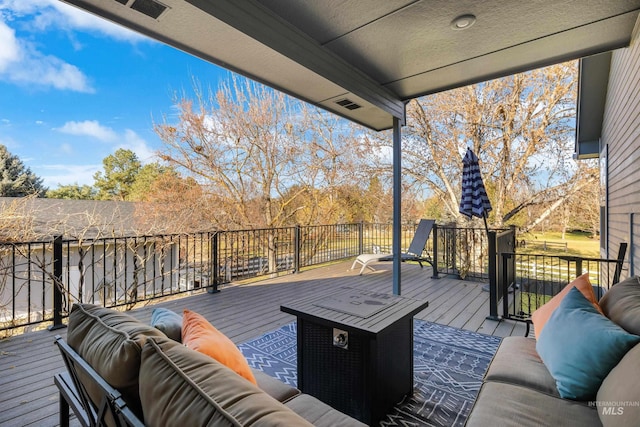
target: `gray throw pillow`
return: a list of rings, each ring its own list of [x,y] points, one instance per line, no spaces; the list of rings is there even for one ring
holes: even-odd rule
[[[181,338],[182,322],[183,321],[182,316],[166,308],[154,308],[152,312],[151,325],[161,331],[169,338],[180,343],[182,342]]]

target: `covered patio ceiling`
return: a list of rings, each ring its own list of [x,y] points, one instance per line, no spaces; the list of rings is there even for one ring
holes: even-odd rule
[[[445,0],[158,0],[62,0],[98,15],[330,111],[375,130],[387,129],[393,127],[393,118],[404,120],[404,104],[412,98],[623,47],[628,45],[640,8],[640,0],[532,0],[528,1],[476,0],[453,1]]]

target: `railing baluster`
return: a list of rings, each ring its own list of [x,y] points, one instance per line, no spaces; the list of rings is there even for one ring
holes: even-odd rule
[[[31,296],[31,276],[32,278],[31,263],[32,258],[31,255],[31,242],[27,246],[27,267],[28,265],[27,272],[27,318],[29,323],[32,322],[32,316],[31,309],[32,311]]]
[[[41,305],[42,309],[41,310],[40,315],[42,319],[46,318],[46,275],[43,270],[41,276],[42,282]],[[42,264],[46,263],[46,243],[42,242],[40,245],[40,250],[42,253]],[[55,317],[55,308],[53,306],[54,312],[54,319]],[[59,306],[62,307],[62,301]],[[53,300],[55,301],[55,296]]]
[[[63,313],[62,312],[63,285],[62,278],[63,274],[62,261],[63,248],[62,247],[62,236],[56,236],[53,241],[53,274],[54,278],[53,289],[53,300],[54,304],[53,323],[49,329],[50,330],[55,330],[66,327],[62,322]],[[43,246],[43,262],[45,252]]]

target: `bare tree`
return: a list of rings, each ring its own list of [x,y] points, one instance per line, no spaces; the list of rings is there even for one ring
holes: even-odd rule
[[[245,79],[233,77],[229,81],[223,82],[215,94],[210,90],[206,93],[196,87],[194,100],[183,97],[175,100],[179,117],[172,123],[166,118],[154,127],[165,145],[160,157],[197,181],[208,196],[212,222],[220,228],[275,228],[291,224],[302,218],[311,223],[327,217],[327,213],[332,211],[331,203],[318,203],[320,197],[329,202],[334,193],[334,188],[345,181],[345,177],[353,178],[346,171],[353,148],[347,133],[351,128],[340,126],[338,121],[330,115],[304,105],[283,94]],[[270,269],[275,271],[275,235],[269,234],[267,243]],[[298,215],[305,209],[307,215]]]
[[[173,171],[169,171],[161,174],[150,184],[144,198],[136,204],[134,218],[139,227],[146,230],[152,230],[156,233],[188,233],[216,229],[215,216],[211,214],[216,210],[215,201],[204,192],[201,186],[192,178],[183,178]]]
[[[407,123],[403,145],[403,173],[407,181],[427,189],[439,199],[445,209],[447,220],[460,221],[459,205],[462,158],[467,147],[471,147],[480,158],[480,164],[493,208],[490,219],[495,226],[501,226],[507,221],[514,222],[518,214],[529,206],[547,206],[550,213],[583,187],[592,176],[583,174],[572,159],[574,130],[576,86],[576,63],[561,64],[429,96],[409,102],[407,113]],[[390,146],[389,139],[370,134],[367,141],[380,150]]]
[[[25,286],[19,283],[17,289],[12,289],[12,277],[15,269],[14,265],[16,257],[14,252],[18,250],[18,258],[20,255],[20,249],[19,242],[34,240],[38,238],[34,223],[34,218],[27,207],[28,201],[37,196],[33,195],[28,197],[21,198],[17,198],[8,203],[5,203],[0,210],[0,319],[10,319],[13,295],[25,291]],[[6,322],[0,321],[0,325]]]
[[[526,226],[520,229],[524,232],[529,232],[544,221],[550,219],[553,212],[560,207],[562,212],[561,217],[561,226],[563,235],[569,227],[590,231],[593,236],[597,236],[599,231],[600,215],[598,199],[600,191],[599,172],[597,165],[590,161],[581,161],[578,165],[579,170],[566,185],[558,187],[563,190],[552,203],[534,205],[536,210],[535,219],[528,222]]]
[[[299,209],[316,209],[318,204],[307,205],[302,196],[309,197],[316,190],[335,188],[346,181],[345,176],[353,180],[345,171],[355,169],[348,164],[352,149],[350,143],[349,128],[332,116],[294,100],[283,94],[245,79],[234,77],[223,83],[216,93],[195,89],[195,101],[184,97],[175,100],[178,110],[177,122],[173,123],[166,120],[154,127],[165,145],[161,157],[186,175],[194,178],[213,201],[216,224],[225,228],[250,227],[276,227],[288,224]],[[319,213],[311,212],[307,217],[310,222],[317,220]]]

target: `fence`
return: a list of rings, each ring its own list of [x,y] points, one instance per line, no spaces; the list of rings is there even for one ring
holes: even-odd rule
[[[49,322],[59,325],[73,302],[93,303],[107,307],[130,306],[141,301],[188,292],[207,290],[214,293],[220,284],[265,275],[296,271],[309,266],[356,256],[373,244],[385,244],[391,233],[391,226],[356,223],[317,226],[211,232],[189,234],[122,237],[77,241],[59,237],[51,241],[11,243],[0,244],[0,330]],[[407,226],[403,232],[409,239],[414,228]]]
[[[438,270],[442,273],[456,275],[460,277],[483,281],[491,280],[490,269],[490,260],[489,253],[495,251],[490,251],[491,243],[486,228],[464,228],[448,225],[438,226],[437,238],[438,242]],[[515,234],[515,230],[507,229],[492,229],[489,233],[500,233],[509,231]],[[513,245],[508,251],[513,251]]]
[[[391,224],[349,223],[314,226],[302,226],[267,229],[223,231],[186,234],[105,238],[92,240],[72,240],[59,237],[49,242],[0,243],[0,330],[49,322],[59,326],[74,302],[92,303],[108,307],[129,307],[141,301],[194,291],[216,292],[219,286],[234,281],[282,273],[296,272],[311,266],[346,259],[378,250],[391,252],[393,229]],[[437,242],[430,238],[425,251],[435,257],[439,271],[458,274],[465,268],[467,277],[487,279],[486,239],[479,230],[450,227],[437,227]],[[416,224],[406,224],[402,226],[401,246],[406,250],[415,232]],[[468,268],[460,266],[467,262]]]
[[[0,245],[0,330],[52,321],[57,324],[73,302],[93,303],[107,307],[128,306],[140,301],[213,286],[214,260],[211,256],[215,233],[195,233],[188,235],[166,235],[108,238],[89,240],[63,240],[60,236],[49,242],[4,243]]]
[[[595,286],[597,300],[612,286],[619,281],[626,249],[626,244],[622,243],[620,256],[616,259],[587,258],[572,256],[554,256],[543,254],[529,254],[503,253],[499,255],[503,260],[505,266],[510,264],[515,266],[515,275],[509,280],[505,271],[501,277],[506,277],[498,285],[506,297],[502,299],[503,318],[522,321],[526,321],[529,327],[531,314],[557,294],[570,282],[578,276],[588,272],[590,282]]]
[[[524,248],[528,248],[540,250],[544,251],[551,250],[560,250],[568,253],[568,244],[565,242],[559,242],[545,241],[533,240],[525,241],[527,240],[522,240],[519,245]]]

